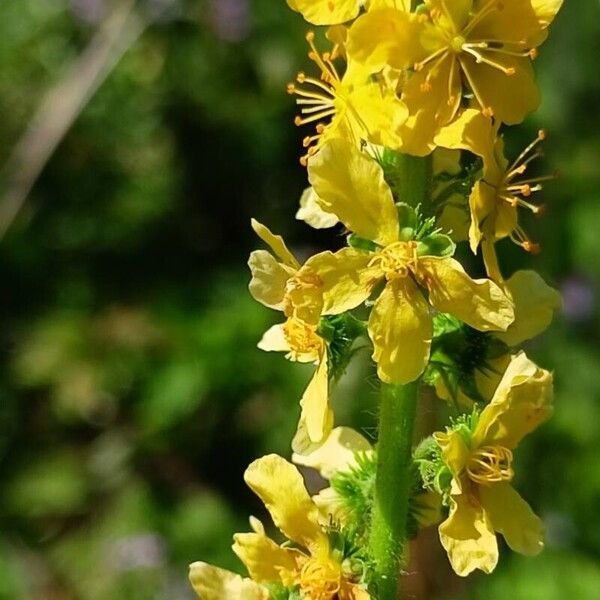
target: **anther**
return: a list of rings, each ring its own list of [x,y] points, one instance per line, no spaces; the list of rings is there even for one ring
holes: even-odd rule
[[[296,77],[296,81],[299,83],[304,83],[306,79],[306,77],[305,73],[301,72],[299,72]]]
[[[540,245],[536,243],[529,241],[523,241],[521,244],[522,248],[527,252],[535,255],[540,253]]]
[[[491,118],[494,116],[494,112],[491,106],[486,106],[488,107],[483,108],[482,113],[485,117]]]
[[[296,89],[294,84],[293,83],[289,83],[287,86],[286,90],[288,94],[292,95],[296,93]]]
[[[315,35],[313,31],[311,30],[309,30],[306,34],[305,38],[308,43],[312,43],[314,41]]]
[[[537,49],[538,48],[533,48],[528,51],[528,54],[531,60],[535,60],[538,57],[539,53]]]

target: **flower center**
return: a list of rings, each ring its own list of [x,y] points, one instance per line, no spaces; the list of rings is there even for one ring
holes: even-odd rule
[[[310,49],[308,56],[321,70],[320,79],[308,76],[301,72],[296,76],[296,83],[302,84],[302,88],[293,83],[288,84],[286,92],[297,96],[296,104],[301,106],[300,115],[296,116],[294,122],[296,126],[300,126],[324,119],[328,119],[334,116],[336,112],[336,100],[340,100],[341,89],[341,79],[333,61],[336,57],[338,48],[334,45],[333,52],[319,53],[314,43],[314,33],[310,31],[305,35]],[[307,153],[299,160],[303,166],[307,165],[308,158],[316,152],[321,137],[328,125],[319,122],[315,127],[316,133],[311,136],[306,136],[303,141],[303,146],[307,149]]]
[[[451,50],[457,54],[458,54],[463,51],[463,46],[466,42],[465,38],[462,36],[458,35],[453,37],[450,44]]]
[[[306,598],[312,600],[335,600],[341,587],[341,572],[340,565],[331,560],[322,560],[315,558],[311,558],[303,566],[300,573],[300,588]]]
[[[289,318],[283,326],[283,332],[290,349],[290,354],[289,359],[296,360],[299,355],[308,354],[314,354],[317,356],[323,345],[323,340],[316,332],[316,327],[307,324],[296,318]]]
[[[410,271],[416,273],[418,268],[417,246],[417,242],[413,241],[407,242],[396,242],[388,246],[381,251],[370,261],[369,266],[378,266],[383,272],[388,281],[393,279],[406,277]]]
[[[493,483],[504,481],[511,481],[514,475],[512,467],[513,454],[510,450],[502,446],[485,446],[480,448],[475,452],[470,457],[466,467],[466,471],[470,479],[478,484],[487,485]]]

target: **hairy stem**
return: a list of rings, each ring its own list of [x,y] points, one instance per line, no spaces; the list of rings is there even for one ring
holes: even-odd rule
[[[418,391],[418,383],[414,382],[405,386],[397,386],[382,384],[380,409],[376,482],[369,543],[371,556],[374,563],[376,579],[377,600],[394,600],[398,599],[400,571],[406,558],[407,522],[412,482],[412,442]]]

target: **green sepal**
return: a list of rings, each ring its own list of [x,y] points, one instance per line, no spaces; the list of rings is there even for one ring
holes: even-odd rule
[[[299,588],[287,588],[280,584],[276,583],[268,583],[266,584],[261,584],[268,590],[269,596],[269,600],[301,600],[301,594]]]
[[[416,209],[403,202],[398,202],[396,205],[398,213],[399,227],[399,241],[409,241],[415,238],[419,225],[419,216]]]
[[[417,248],[417,255],[422,256],[451,257],[455,253],[456,246],[449,236],[441,233],[434,233],[419,241]]]
[[[321,318],[317,332],[327,343],[328,355],[330,365],[329,370],[330,376],[334,379],[338,379],[345,371],[354,354],[360,347],[355,347],[355,341],[360,337],[366,334],[367,328],[366,322],[359,320],[349,313],[345,313],[341,315],[327,316]]]
[[[366,239],[360,237],[353,233],[352,233],[347,236],[347,242],[349,246],[355,249],[368,251],[373,252],[377,251],[378,247],[376,243]]]

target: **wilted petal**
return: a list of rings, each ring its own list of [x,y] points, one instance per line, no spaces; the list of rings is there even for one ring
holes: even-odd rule
[[[482,505],[488,516],[495,531],[503,535],[508,545],[513,551],[532,556],[537,554],[544,548],[544,526],[540,518],[535,515],[528,503],[524,501],[509,483],[501,482],[479,488]]]
[[[503,446],[509,449],[516,447],[522,438],[548,419],[552,413],[553,390],[551,373],[539,367],[522,352],[513,357],[500,382],[491,401],[482,412],[473,435],[473,446],[496,445]]]
[[[496,537],[490,522],[481,507],[476,503],[470,501],[464,494],[451,497],[451,507],[449,517],[439,527],[440,540],[447,553],[453,569],[459,576],[466,576],[477,569],[489,574],[494,570],[498,561],[498,549]]]

